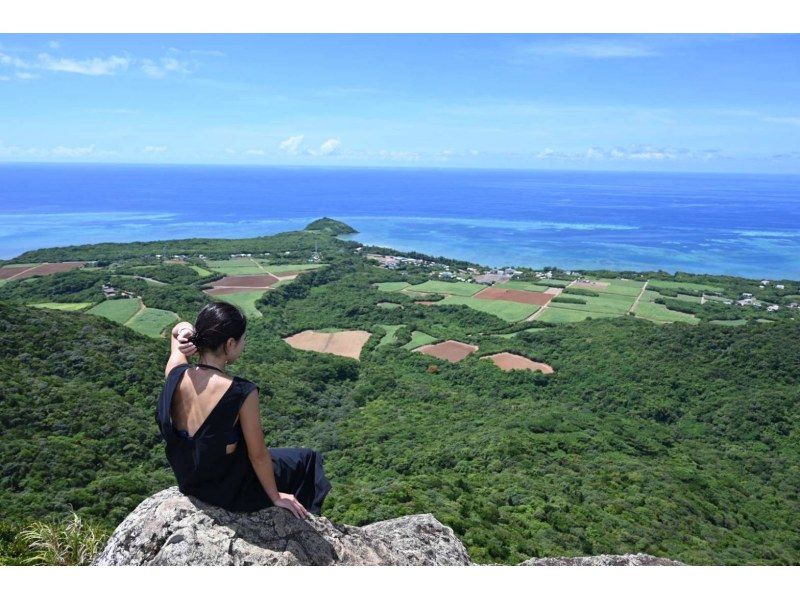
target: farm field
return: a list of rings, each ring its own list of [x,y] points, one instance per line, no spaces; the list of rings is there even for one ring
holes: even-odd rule
[[[195,265],[188,266],[196,272],[202,277],[204,277],[209,276],[213,274],[213,272],[205,268]]]
[[[721,292],[725,289],[721,287],[700,283],[666,281],[662,280],[653,279],[649,281],[649,286],[659,287],[678,290],[679,289],[686,289],[698,291],[705,291],[713,293]]]
[[[376,305],[379,307],[386,309],[395,309],[402,308],[402,305],[397,303],[387,302],[378,302]]]
[[[412,332],[412,337],[410,341],[401,347],[402,349],[412,350],[420,346],[433,343],[437,341],[438,339],[426,333],[416,330]]]
[[[248,258],[237,258],[228,260],[206,260],[206,267],[210,270],[220,273],[239,276],[243,275],[266,274],[265,268],[261,267],[258,263]]]
[[[369,332],[361,330],[350,330],[331,332],[327,332],[311,330],[306,330],[283,339],[292,347],[298,349],[333,354],[358,360],[363,346],[368,340],[371,335]]]
[[[607,283],[608,287],[593,289],[602,294],[621,295],[631,297],[633,300],[640,293],[644,285],[644,281],[637,281],[622,279],[597,279],[601,282]]]
[[[266,291],[262,289],[252,291],[238,290],[228,293],[218,293],[214,295],[219,298],[219,300],[228,302],[237,306],[244,312],[246,317],[251,318],[262,318],[263,314],[257,309],[255,304],[257,300],[261,298]]]
[[[0,268],[0,279],[9,279],[20,280],[29,278],[35,276],[45,276],[51,274],[69,271],[83,267],[86,262],[78,261],[74,262],[70,262],[21,264],[16,264],[4,266]]]
[[[487,300],[461,296],[451,295],[436,303],[438,305],[464,305],[473,309],[494,315],[508,322],[514,322],[525,319],[534,313],[539,309],[539,305],[521,303],[501,300]]]
[[[709,323],[712,324],[724,326],[741,326],[746,324],[748,320],[742,319],[738,319],[736,320],[710,320]]]
[[[546,374],[550,374],[554,372],[553,368],[549,365],[541,362],[537,362],[520,355],[508,352],[502,352],[495,354],[481,357],[481,359],[489,360],[501,369],[505,371],[522,370],[538,371]]]
[[[453,340],[447,340],[439,343],[424,345],[413,349],[413,351],[428,355],[454,363],[461,361],[472,353],[478,350],[478,346],[465,343]]]
[[[383,346],[393,344],[395,343],[397,331],[404,325],[392,325],[380,324],[387,332],[381,339],[378,344],[378,346]]]
[[[568,296],[586,300],[586,304],[552,302],[549,306],[554,308],[603,313],[614,315],[624,315],[631,307],[635,298],[627,295],[621,295],[609,293],[601,293],[599,297],[588,296],[568,295]]]
[[[398,282],[388,282],[374,283],[374,285],[379,291],[386,292],[392,292],[399,291],[405,288],[411,286],[406,282],[400,281]]]
[[[600,318],[619,317],[621,314],[617,314],[598,312],[583,310],[566,309],[559,307],[555,307],[556,304],[552,304],[543,311],[541,315],[537,317],[536,321],[558,324],[579,322],[589,318]],[[586,306],[577,306],[581,308]]]
[[[163,330],[169,325],[174,323],[178,320],[178,316],[173,312],[147,307],[132,317],[125,325],[138,332],[144,335],[156,338],[160,337]]]
[[[519,281],[511,280],[506,282],[493,285],[494,287],[501,288],[505,288],[519,290],[524,290],[538,292],[545,292],[549,287],[548,285],[538,284],[526,281]]]
[[[27,305],[38,308],[55,309],[63,311],[78,311],[90,307],[93,303],[63,303],[46,302],[42,303],[32,303]]]
[[[140,300],[135,298],[126,298],[122,299],[117,299],[105,300],[87,311],[89,313],[101,316],[121,324],[125,324],[129,320],[139,311],[141,304]]]
[[[664,321],[665,322],[683,322],[691,324],[697,324],[700,320],[692,314],[685,313],[667,309],[665,306],[656,303],[640,301],[634,312],[636,316],[647,319]]]
[[[427,293],[438,293],[468,297],[485,288],[485,285],[465,282],[448,282],[435,280],[431,280],[420,284],[408,286],[406,290]]]
[[[272,274],[283,276],[293,273],[316,269],[326,266],[328,264],[320,263],[283,264],[269,264],[265,262],[261,262],[265,270]]]

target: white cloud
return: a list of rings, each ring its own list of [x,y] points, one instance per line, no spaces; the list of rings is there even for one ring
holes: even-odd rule
[[[148,59],[143,61],[141,69],[148,77],[161,79],[170,74],[187,74],[192,72],[191,63],[168,56],[161,58],[158,62]]]
[[[18,79],[25,80],[37,79],[39,76],[35,74],[27,72],[16,72],[15,74]]]
[[[779,124],[786,124],[796,126],[800,126],[800,117],[765,117],[760,120],[765,122]]]
[[[51,152],[53,156],[62,157],[84,157],[93,154],[95,150],[95,145],[83,147],[71,147],[59,146],[53,149]]]
[[[525,54],[552,56],[564,56],[596,59],[645,57],[659,55],[655,50],[644,45],[636,43],[598,40],[577,40],[549,43],[545,43],[527,46],[521,50]]]
[[[290,155],[296,155],[300,153],[300,148],[302,143],[304,139],[304,135],[295,135],[297,136],[292,136],[282,141],[279,145],[279,149],[284,152]]]
[[[117,71],[126,70],[131,62],[129,58],[113,55],[106,58],[91,58],[82,60],[65,58],[60,58],[54,57],[46,53],[38,54],[37,61],[32,67],[50,71],[72,73],[90,76],[103,76],[116,74]]]
[[[308,150],[311,155],[321,156],[325,156],[333,154],[337,152],[341,146],[340,140],[336,138],[330,138],[321,144],[320,148],[317,150]]]
[[[265,150],[259,149],[249,149],[242,152],[246,155],[253,156],[262,156],[266,154]]]
[[[167,150],[167,146],[155,146],[149,145],[144,147],[142,151],[149,154],[164,154]]]

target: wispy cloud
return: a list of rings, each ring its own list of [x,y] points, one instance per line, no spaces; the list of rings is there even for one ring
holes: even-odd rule
[[[292,155],[296,155],[300,153],[300,149],[304,139],[304,135],[300,135],[292,136],[282,141],[279,145],[279,149],[287,154]]]
[[[144,147],[142,151],[147,154],[164,154],[167,150],[167,146],[157,146],[149,145]]]
[[[308,152],[310,155],[317,156],[327,156],[336,153],[340,149],[341,145],[341,141],[336,138],[330,138],[321,144],[320,149],[309,149]]]
[[[39,68],[50,71],[72,73],[90,76],[101,76],[112,75],[119,71],[123,71],[127,69],[131,61],[125,57],[114,55],[104,58],[97,57],[81,60],[66,58],[55,57],[46,53],[38,54],[37,61],[33,66]]]
[[[529,45],[520,49],[522,54],[546,56],[561,56],[596,59],[633,58],[655,56],[661,54],[656,49],[642,43],[634,42],[586,39],[584,40],[576,40],[545,42]]]
[[[706,161],[724,157],[723,151],[716,149],[692,150],[684,148],[658,147],[642,145],[637,146],[604,148],[595,146],[582,151],[558,151],[551,148],[546,148],[534,154],[534,158],[542,160],[589,162],[603,161],[662,162],[680,160],[699,160]]]
[[[244,155],[251,156],[262,156],[267,155],[265,151],[261,149],[248,149],[243,152]]]
[[[188,74],[192,72],[192,63],[186,61],[182,61],[170,56],[166,56],[157,61],[147,59],[142,62],[141,70],[149,77],[157,79],[162,79],[171,74]]]
[[[786,124],[796,126],[800,126],[800,117],[763,117],[761,120],[765,122],[779,124]]]

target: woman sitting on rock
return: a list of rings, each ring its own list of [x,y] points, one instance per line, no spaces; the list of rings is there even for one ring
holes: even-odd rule
[[[246,318],[236,306],[225,302],[212,302],[201,310],[194,326],[187,322],[178,323],[172,330],[171,353],[165,369],[166,382],[158,400],[156,419],[166,446],[166,454],[183,493],[228,510],[249,512],[272,506],[288,509],[298,518],[306,518],[308,513],[319,515],[325,497],[331,488],[323,469],[323,455],[306,448],[266,448],[261,424],[258,387],[244,378],[229,375],[225,370],[227,365],[235,362],[243,352],[246,339]],[[200,362],[193,366],[187,359],[197,352]]]

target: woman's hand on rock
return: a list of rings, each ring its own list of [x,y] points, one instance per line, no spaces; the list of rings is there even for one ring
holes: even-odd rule
[[[297,518],[304,519],[308,517],[308,513],[301,503],[296,498],[293,494],[283,493],[279,493],[280,498],[274,502],[275,506],[281,507],[291,511]]]

